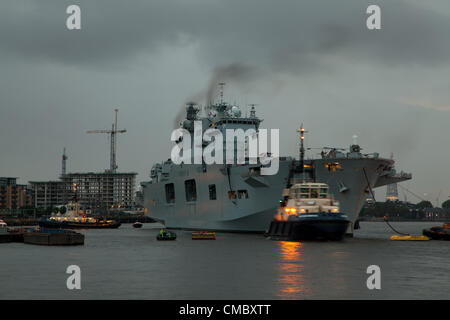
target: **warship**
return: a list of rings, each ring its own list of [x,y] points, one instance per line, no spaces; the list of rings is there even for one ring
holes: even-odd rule
[[[389,184],[411,179],[411,173],[395,173],[394,160],[380,157],[378,153],[364,154],[355,140],[348,151],[337,148],[323,148],[320,158],[303,160],[288,156],[279,156],[279,166],[278,173],[273,175],[263,175],[261,170],[266,164],[250,162],[248,156],[243,164],[201,164],[176,163],[171,159],[155,164],[151,169],[150,180],[141,183],[145,211],[146,215],[163,221],[167,228],[197,230],[209,230],[239,232],[266,232],[281,202],[283,190],[293,184],[298,177],[298,167],[305,168],[311,179],[328,184],[330,191],[340,204],[340,209],[347,214],[351,224],[346,233],[353,234],[354,223],[358,220],[358,215],[372,189]],[[180,127],[190,133],[194,145],[194,121],[202,121],[202,133],[209,128],[216,128],[226,137],[226,129],[253,129],[258,132],[262,120],[256,114],[255,105],[250,105],[250,114],[243,115],[239,106],[223,102],[223,91],[219,100],[202,109],[192,102],[186,106],[186,119],[180,123]]]

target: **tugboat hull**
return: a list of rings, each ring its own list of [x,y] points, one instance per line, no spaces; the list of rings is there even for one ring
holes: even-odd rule
[[[450,229],[437,226],[429,229],[424,229],[422,234],[432,239],[433,240],[443,240],[450,241]]]
[[[322,217],[318,215],[317,216],[307,217],[301,217],[295,220],[281,221],[273,220],[267,234],[271,239],[276,240],[301,241],[306,240],[326,240],[337,241],[342,240],[346,232],[346,230],[350,221],[339,217]]]

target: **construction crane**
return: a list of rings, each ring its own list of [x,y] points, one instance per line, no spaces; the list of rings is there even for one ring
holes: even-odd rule
[[[62,158],[62,176],[65,176],[66,174],[66,161],[68,158],[66,155],[66,148],[64,148]]]
[[[115,113],[115,123],[112,124],[112,130],[91,130],[87,131],[88,134],[95,133],[103,133],[110,134],[110,144],[111,142],[110,151],[110,171],[114,173],[115,173],[118,167],[116,162],[117,144],[117,134],[120,133],[125,133],[126,131],[125,129],[121,130],[118,130],[118,122],[117,118],[118,114],[118,109],[114,109]]]

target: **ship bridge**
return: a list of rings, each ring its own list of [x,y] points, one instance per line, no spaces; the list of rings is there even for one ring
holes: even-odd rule
[[[222,136],[223,142],[223,163],[226,163],[226,154],[230,152],[234,154],[234,163],[237,163],[238,155],[246,154],[244,157],[248,162],[249,137],[255,138],[258,134],[260,125],[263,120],[256,116],[255,105],[251,105],[244,116],[241,108],[237,105],[221,101],[203,108],[193,103],[188,103],[186,109],[186,118],[180,124],[180,128],[187,130],[190,134],[191,142],[191,146],[198,146],[199,137],[202,142],[201,148],[204,148],[211,142],[205,141],[205,137],[209,138],[209,141],[216,140],[215,136],[219,133],[210,130],[215,129],[219,131]],[[230,140],[234,139],[234,147],[230,147],[226,144],[228,139]],[[201,132],[199,129],[199,124],[201,124]],[[243,134],[244,138],[237,136]],[[211,133],[206,132],[208,129]]]

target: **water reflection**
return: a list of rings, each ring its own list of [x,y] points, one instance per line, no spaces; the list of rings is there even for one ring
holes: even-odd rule
[[[328,265],[329,271],[327,272],[328,276],[327,282],[328,281],[330,288],[334,292],[339,292],[342,294],[346,294],[349,289],[347,281],[348,281],[352,278],[347,275],[350,269],[346,264],[350,257],[348,252],[342,251],[337,251],[333,252],[330,252],[326,255],[329,256],[328,260],[333,262]]]
[[[304,272],[304,260],[303,243],[297,242],[280,241],[278,242],[280,249],[280,262],[278,267],[279,275],[278,279],[279,287],[278,296],[283,299],[297,299],[301,296],[309,293],[309,288],[305,285]]]

